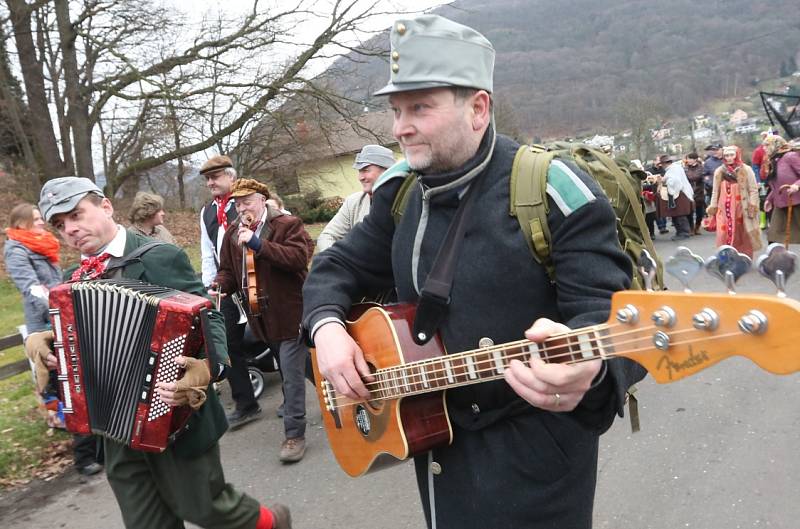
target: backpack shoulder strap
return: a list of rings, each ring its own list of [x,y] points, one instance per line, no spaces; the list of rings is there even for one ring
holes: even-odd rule
[[[550,243],[551,237],[547,221],[547,217],[549,208],[546,197],[547,175],[550,163],[556,154],[538,145],[529,146],[519,147],[514,159],[510,179],[510,189],[509,214],[517,218],[535,260],[546,269],[549,277],[553,280],[555,271],[550,258]]]
[[[168,243],[161,241],[151,241],[135,249],[128,254],[118,258],[117,257],[113,257],[108,261],[105,272],[107,274],[116,270],[124,268],[130,264],[139,261],[141,256],[150,250],[154,248]]]
[[[395,226],[398,225],[407,206],[411,190],[416,180],[416,176],[412,173],[407,174],[394,199],[391,210]]]

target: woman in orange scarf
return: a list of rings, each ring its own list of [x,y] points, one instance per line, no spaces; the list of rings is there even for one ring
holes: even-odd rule
[[[5,230],[7,238],[4,248],[5,265],[8,274],[22,295],[26,329],[28,334],[49,328],[48,301],[49,289],[62,281],[59,259],[60,244],[57,238],[45,229],[46,225],[38,209],[31,204],[23,203],[14,207],[10,214],[10,227]]]
[[[739,146],[726,146],[723,150],[723,164],[714,172],[712,197],[707,212],[709,216],[716,215],[716,246],[729,245],[752,258],[754,251],[761,248],[762,244],[758,218],[758,208],[759,204],[758,189],[754,174],[751,168],[743,163]]]

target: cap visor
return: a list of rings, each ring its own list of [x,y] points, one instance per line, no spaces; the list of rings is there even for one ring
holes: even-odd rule
[[[443,87],[456,86],[449,83],[441,82],[423,82],[401,83],[390,83],[383,88],[374,93],[373,96],[388,95],[394,93],[419,90]]]

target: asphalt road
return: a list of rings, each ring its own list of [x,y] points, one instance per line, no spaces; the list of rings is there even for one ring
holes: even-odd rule
[[[733,358],[674,384],[658,385],[649,378],[638,386],[642,431],[632,435],[627,419],[621,419],[602,437],[595,514],[595,528],[673,529],[800,528],[800,460],[796,450],[800,429],[800,375],[777,376],[766,373],[746,359]],[[288,467],[276,460],[283,429],[274,412],[279,402],[278,379],[273,376],[261,401],[265,418],[227,435],[220,441],[228,481],[263,502],[281,501],[291,506],[297,528],[356,529],[378,528],[421,529],[425,527],[410,465],[406,463],[354,480],[340,471],[328,449],[317,406],[309,385],[308,453],[302,462]],[[72,474],[63,478],[0,497],[0,526],[24,528],[122,528],[121,518],[112,494],[103,476],[82,481]],[[714,253],[712,234],[705,234],[683,242],[704,258]],[[740,292],[773,292],[772,284],[752,274],[741,281]],[[703,274],[693,285],[695,291],[724,291],[721,282]],[[663,236],[656,243],[662,257],[670,256],[677,245]],[[800,300],[800,286],[790,281],[789,297]],[[668,278],[668,287],[678,289],[678,284]]]

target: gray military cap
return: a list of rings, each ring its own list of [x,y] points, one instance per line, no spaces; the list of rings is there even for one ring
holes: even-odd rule
[[[71,212],[83,198],[91,192],[103,198],[104,195],[94,182],[84,177],[67,176],[50,180],[45,183],[40,192],[39,209],[47,223],[55,214]]]
[[[396,21],[391,30],[390,83],[373,95],[386,95],[399,92],[449,86],[465,87],[493,91],[493,74],[495,51],[492,45],[483,35],[471,28],[437,15],[423,15],[413,19]]]
[[[353,166],[355,169],[360,170],[369,165],[376,165],[384,168],[388,168],[395,164],[394,153],[389,149],[379,145],[365,145],[362,149],[356,156]]]

